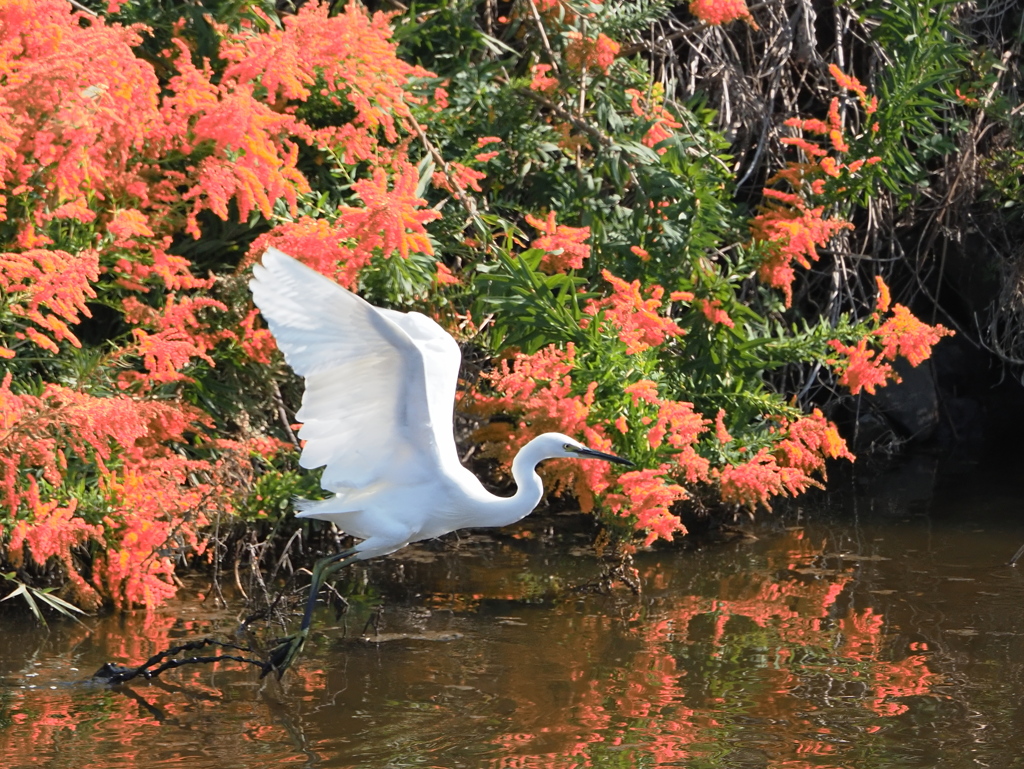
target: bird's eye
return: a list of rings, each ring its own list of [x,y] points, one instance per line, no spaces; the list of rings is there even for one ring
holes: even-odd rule
[[[563,444],[563,450],[567,451],[568,452],[574,452],[578,449],[577,448],[571,444],[565,443],[567,444]]]

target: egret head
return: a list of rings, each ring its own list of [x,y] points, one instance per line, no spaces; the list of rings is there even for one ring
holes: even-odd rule
[[[634,466],[631,461],[614,455],[589,448],[569,436],[559,433],[546,433],[534,439],[531,443],[541,444],[537,447],[543,450],[544,458],[588,458],[599,459],[626,466]]]

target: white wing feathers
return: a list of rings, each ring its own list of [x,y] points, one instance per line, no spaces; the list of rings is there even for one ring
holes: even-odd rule
[[[341,495],[388,478],[416,481],[441,472],[441,464],[458,463],[452,429],[453,405],[461,356],[457,343],[434,321],[418,313],[403,313],[378,308],[272,247],[253,269],[252,294],[290,366],[307,381],[301,407],[295,418],[304,423],[298,435],[306,441],[299,464],[310,469],[327,465],[320,485]]]

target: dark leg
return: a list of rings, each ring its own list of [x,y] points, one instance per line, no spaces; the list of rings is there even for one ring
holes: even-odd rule
[[[1024,554],[1024,545],[1022,545],[1011,559],[1008,565],[1015,567],[1017,563],[1021,558]]]
[[[375,609],[372,615],[367,620],[361,633],[365,636],[368,628],[372,626],[374,630],[374,634],[378,636],[380,635],[379,627],[384,608],[384,604],[380,603]]]
[[[311,585],[305,613],[298,633],[281,639],[280,643],[269,653],[268,667],[264,675],[272,669],[276,671],[279,679],[298,656],[306,640],[320,589],[323,583],[341,569],[359,559],[355,549],[350,549],[318,561],[313,568]]]

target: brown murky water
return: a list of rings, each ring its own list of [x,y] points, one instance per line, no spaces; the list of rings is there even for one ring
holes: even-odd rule
[[[1024,565],[1012,570],[1004,564],[1024,540],[1024,475],[1007,466],[943,470],[925,458],[861,487],[847,482],[828,500],[804,502],[803,510],[763,517],[751,538],[694,550],[660,550],[638,556],[644,594],[581,595],[566,589],[599,573],[581,519],[536,519],[497,538],[474,536],[405,553],[374,565],[367,575],[384,600],[378,635],[360,638],[371,607],[357,603],[342,624],[324,610],[304,658],[279,686],[236,667],[187,668],[167,674],[160,683],[137,683],[114,690],[81,682],[105,660],[138,661],[173,642],[233,626],[236,616],[184,600],[158,615],[53,623],[47,632],[10,613],[0,616],[0,767],[188,767],[194,769],[296,765],[316,767],[781,767],[1024,767]]]

